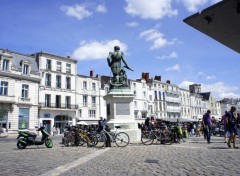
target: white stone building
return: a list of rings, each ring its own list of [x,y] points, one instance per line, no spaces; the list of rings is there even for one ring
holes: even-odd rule
[[[0,126],[7,128],[9,134],[16,134],[18,130],[34,130],[36,126],[38,126],[38,92],[38,86],[41,80],[39,71],[37,63],[34,57],[27,55],[22,54],[7,50],[0,49]]]
[[[197,119],[195,117],[195,113],[191,113],[194,112],[193,109],[193,102],[191,105],[191,100],[193,101],[196,99],[191,98],[189,90],[183,89],[184,88],[179,88],[179,92],[181,101],[181,118],[190,119],[195,119],[193,118]]]
[[[104,99],[103,101],[103,96],[106,95],[105,89],[101,87],[101,76],[97,75],[95,78],[93,71],[90,71],[90,76],[78,75],[77,74],[76,85],[77,87],[76,96],[78,108],[77,113],[77,121],[85,121],[90,124],[94,123],[98,120],[100,116],[106,118],[106,103]]]
[[[199,120],[197,119],[202,119],[203,113],[206,112],[206,109],[202,108],[204,107],[202,99],[204,98],[199,94],[190,94],[190,105],[191,111],[190,109],[191,114],[191,118],[194,119]]]
[[[77,107],[76,100],[76,85],[77,65],[77,61],[68,57],[64,57],[49,53],[44,52],[40,52],[35,54],[39,66],[39,70],[41,74],[41,81],[39,87],[39,126],[44,125],[46,130],[51,133],[51,128],[54,126],[62,131],[66,125],[75,124]]]
[[[166,89],[166,97],[167,113],[167,117],[170,118],[180,118],[181,116],[181,109],[180,105],[181,101],[179,97],[180,96],[179,93],[179,87],[177,85],[171,84],[169,80],[167,80]]]

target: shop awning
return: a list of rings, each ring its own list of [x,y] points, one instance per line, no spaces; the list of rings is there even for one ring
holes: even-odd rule
[[[177,122],[177,119],[180,121],[178,122],[197,122],[197,120],[193,119],[182,118],[163,118],[160,120],[168,122]]]

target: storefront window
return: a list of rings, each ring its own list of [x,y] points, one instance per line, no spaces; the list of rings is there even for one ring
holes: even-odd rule
[[[29,108],[19,108],[19,129],[28,129],[29,127]]]

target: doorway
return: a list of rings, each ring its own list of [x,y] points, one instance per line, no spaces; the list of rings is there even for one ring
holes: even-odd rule
[[[43,126],[46,128],[44,130],[48,132],[50,135],[51,133],[51,121],[49,120],[43,120]]]

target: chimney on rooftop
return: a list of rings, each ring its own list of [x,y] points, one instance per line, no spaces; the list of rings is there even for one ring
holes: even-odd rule
[[[167,79],[166,83],[169,84],[171,84],[169,79],[168,81]]]
[[[157,76],[157,74],[154,78],[154,80],[161,81],[161,76]]]
[[[90,77],[93,77],[94,75],[94,71],[92,69],[90,72]]]

